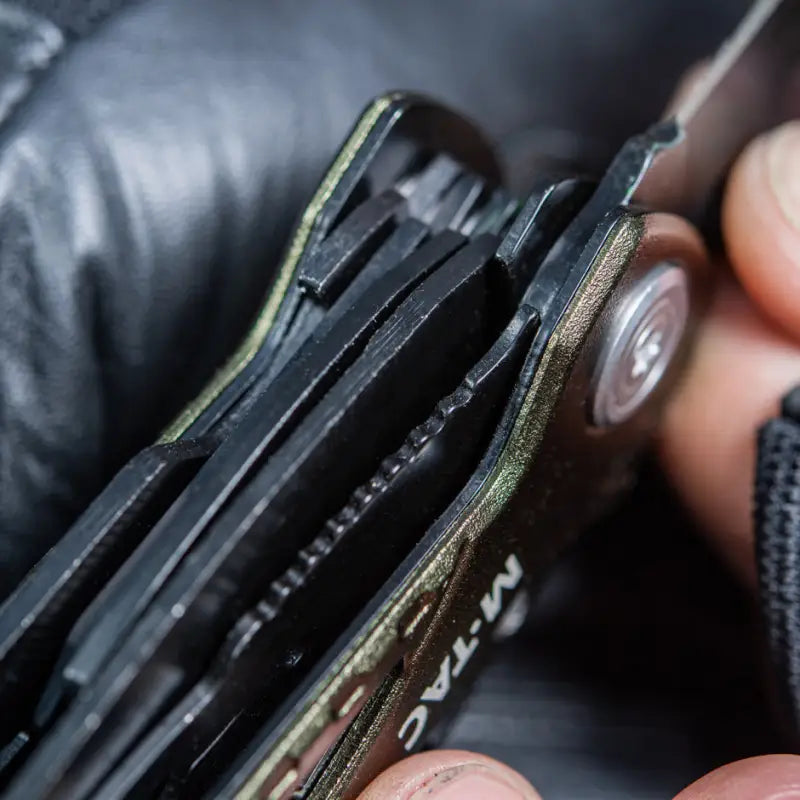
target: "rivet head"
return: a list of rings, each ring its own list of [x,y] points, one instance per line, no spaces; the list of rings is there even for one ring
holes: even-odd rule
[[[689,316],[689,286],[686,271],[674,262],[664,262],[657,265],[633,285],[616,310],[605,345],[602,349],[594,382],[591,412],[593,425],[604,427],[617,425],[629,419],[640,408],[660,382],[680,346]]]

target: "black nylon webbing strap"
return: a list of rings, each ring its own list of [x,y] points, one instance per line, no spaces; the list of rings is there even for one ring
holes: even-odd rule
[[[781,417],[767,422],[759,432],[755,496],[755,537],[760,596],[767,636],[776,668],[782,700],[795,733],[800,735],[800,386],[784,398]]]

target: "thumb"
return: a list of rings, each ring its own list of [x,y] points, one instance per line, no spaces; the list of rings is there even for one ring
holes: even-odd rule
[[[795,338],[800,338],[800,304],[796,301],[800,290],[800,122],[791,122],[754,141],[732,172],[723,219],[726,241],[732,264],[742,284],[764,313]]]
[[[540,795],[517,773],[506,766],[487,757],[467,752],[443,750],[421,753],[396,764],[376,779],[359,798],[359,800],[447,800],[541,800]]]
[[[674,800],[798,800],[800,796],[800,756],[788,755],[771,755],[746,759],[723,767],[707,775],[691,785],[677,796]]]
[[[662,428],[661,452],[666,470],[683,497],[724,554],[750,586],[755,584],[751,515],[751,500],[755,460],[755,432],[762,423],[778,412],[780,397],[800,381],[800,252],[800,123],[795,121],[753,141],[733,169],[726,192],[722,218],[726,250],[739,283],[723,279],[700,336],[692,364],[681,389],[671,403]]]
[[[540,795],[516,772],[490,758],[462,751],[433,751],[417,755],[396,764],[376,779],[358,799],[366,800],[541,800]],[[715,770],[689,786],[677,795],[673,800],[800,800],[800,755],[769,755],[742,760]]]

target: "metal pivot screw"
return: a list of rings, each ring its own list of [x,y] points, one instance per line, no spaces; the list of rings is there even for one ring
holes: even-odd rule
[[[614,315],[595,375],[593,400],[591,404],[592,422],[598,426],[616,425],[630,418],[651,394],[665,373],[682,340],[689,314],[689,287],[686,271],[676,263],[662,261],[632,286],[627,296],[623,298]]]

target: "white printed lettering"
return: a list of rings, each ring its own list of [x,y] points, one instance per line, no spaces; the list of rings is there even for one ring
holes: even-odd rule
[[[472,638],[468,644],[464,641],[463,637],[458,637],[454,643],[452,649],[456,659],[456,663],[452,671],[453,678],[458,678],[477,648],[480,640],[476,637]]]
[[[453,680],[458,679],[477,650],[481,641],[477,635],[481,629],[483,621],[479,616],[473,619],[469,626],[469,632],[472,638],[467,641],[463,636],[457,636],[450,647],[451,652],[441,661],[438,673],[434,682],[425,688],[421,695],[419,704],[413,709],[403,723],[398,735],[406,752],[412,751],[420,740],[429,721],[430,709],[427,704],[440,703],[446,699],[450,692]],[[516,555],[512,554],[505,560],[505,571],[497,574],[494,578],[490,589],[479,601],[484,620],[489,624],[493,623],[499,618],[504,606],[503,592],[516,589],[523,577],[522,565]]]
[[[498,618],[503,606],[502,594],[503,590],[511,590],[517,587],[523,576],[523,571],[520,563],[516,556],[512,554],[505,561],[506,572],[497,574],[493,582],[491,591],[483,596],[480,602],[481,609],[487,622],[492,623]]]
[[[426,688],[421,697],[422,700],[428,702],[440,702],[445,699],[451,688],[450,673],[450,656],[448,655],[442,661],[440,667],[439,674],[436,680],[433,684]]]
[[[404,742],[404,748],[408,753],[415,747],[421,736],[427,723],[428,717],[428,709],[423,705],[417,705],[405,720],[397,736],[402,740],[404,739],[409,730],[413,725],[413,731],[408,740]]]

